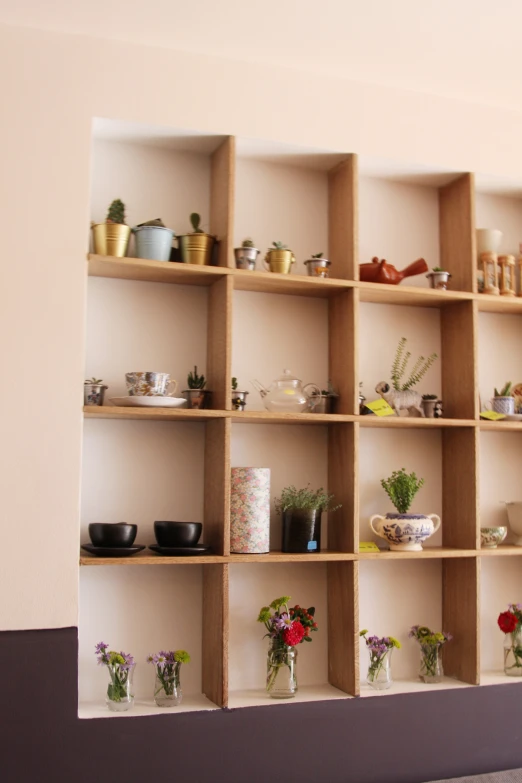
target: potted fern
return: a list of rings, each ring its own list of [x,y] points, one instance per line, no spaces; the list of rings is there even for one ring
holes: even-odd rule
[[[126,257],[131,230],[125,223],[125,205],[120,199],[116,199],[110,204],[105,222],[101,223],[91,223],[93,235],[94,252],[99,255],[119,257]]]
[[[256,266],[256,260],[260,251],[256,248],[252,239],[251,238],[247,238],[242,241],[241,247],[234,249],[234,252],[236,264],[236,268],[240,269],[253,271]]]
[[[284,274],[289,274],[291,270],[291,266],[295,263],[295,257],[293,253],[286,245],[279,241],[273,241],[273,246],[267,250],[264,261],[266,270],[273,272]]]
[[[211,265],[214,246],[216,241],[216,237],[203,231],[201,227],[201,216],[197,213],[191,213],[190,218],[190,222],[194,232],[178,236],[178,245],[182,263],[200,265]]]
[[[197,366],[194,366],[194,370],[190,372],[187,377],[187,381],[188,389],[181,391],[187,402],[187,408],[192,409],[201,409],[210,408],[212,392],[206,389],[206,380],[204,374],[199,376]]]
[[[333,495],[326,493],[323,488],[312,490],[309,485],[302,489],[298,489],[293,485],[283,488],[280,497],[276,499],[275,504],[276,511],[282,518],[282,551],[296,553],[319,553],[321,548],[321,519],[323,511],[334,511],[341,506],[332,506]]]

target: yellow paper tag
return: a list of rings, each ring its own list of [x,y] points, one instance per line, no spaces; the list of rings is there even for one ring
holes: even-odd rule
[[[480,417],[486,419],[494,421],[500,420],[506,418],[506,416],[507,415],[492,411],[484,411],[480,413]]]
[[[359,551],[360,553],[365,552],[378,552],[380,551],[378,546],[373,542],[360,542],[359,545]]]
[[[366,407],[370,409],[372,412],[378,416],[384,416],[395,415],[395,412],[389,404],[385,400],[381,398],[366,404]]]

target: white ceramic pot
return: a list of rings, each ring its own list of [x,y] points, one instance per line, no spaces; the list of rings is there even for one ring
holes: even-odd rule
[[[477,254],[480,258],[480,254],[487,252],[498,253],[501,244],[503,233],[497,229],[476,229],[477,249]]]
[[[388,513],[384,517],[377,514],[370,517],[370,527],[375,534],[387,541],[392,551],[421,551],[423,542],[431,536],[439,529],[441,522],[440,517],[435,514],[426,515],[418,514],[406,514]]]
[[[505,503],[507,508],[508,518],[511,529],[517,538],[513,543],[517,546],[522,546],[522,501],[509,501]]]

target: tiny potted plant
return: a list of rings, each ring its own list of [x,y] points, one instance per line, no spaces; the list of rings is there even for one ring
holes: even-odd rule
[[[297,553],[319,553],[321,548],[321,519],[323,511],[334,511],[341,506],[332,506],[333,495],[327,493],[321,488],[313,491],[308,484],[304,489],[297,489],[293,485],[284,488],[275,502],[276,512],[282,516],[282,551]]]
[[[95,648],[95,654],[99,665],[106,665],[110,679],[107,689],[106,703],[110,711],[117,712],[128,711],[134,703],[133,684],[133,678],[135,663],[133,656],[127,653],[109,650],[109,645],[104,642],[99,642]]]
[[[295,263],[295,257],[293,253],[286,245],[279,241],[274,241],[273,246],[267,250],[264,261],[266,268],[273,273],[289,274],[291,270],[291,266]]]
[[[182,691],[180,683],[180,668],[182,663],[190,663],[190,654],[184,650],[177,650],[175,651],[161,651],[155,654],[149,655],[146,660],[154,665],[155,673],[154,700],[157,706],[162,707],[169,707],[178,706],[182,701]]]
[[[307,386],[313,386],[315,387],[309,398],[309,408],[311,413],[324,413],[328,414],[333,412],[335,403],[339,396],[333,387],[331,381],[328,381],[328,385],[327,389],[321,389],[313,384],[307,384]]]
[[[109,207],[105,223],[91,223],[93,234],[94,252],[99,255],[119,257],[126,257],[131,230],[125,223],[125,205],[119,198],[112,201]]]
[[[450,633],[442,632],[434,632],[427,627],[416,625],[411,628],[409,635],[410,638],[415,638],[420,646],[421,655],[419,676],[421,681],[428,684],[441,682],[443,678],[443,670],[441,656],[440,654],[442,646],[453,638]]]
[[[421,551],[423,542],[438,530],[441,521],[439,515],[409,514],[408,512],[415,496],[424,483],[424,478],[418,478],[414,472],[408,474],[404,468],[393,472],[389,479],[382,479],[381,484],[398,513],[387,513],[384,517],[378,514],[373,515],[370,519],[370,528],[378,536],[388,542],[391,551]]]
[[[160,217],[137,225],[132,230],[135,235],[136,241],[136,256],[140,258],[161,261],[169,261],[172,249],[172,241],[175,235],[174,231],[165,226]]]
[[[200,265],[211,265],[214,246],[216,241],[216,237],[203,231],[201,227],[201,216],[197,213],[191,213],[189,218],[193,229],[191,233],[180,235],[177,238],[182,263]]]
[[[512,382],[507,382],[501,389],[499,392],[495,386],[493,400],[491,401],[492,409],[494,412],[506,415],[513,415],[515,411],[515,400],[512,391]]]
[[[104,385],[102,380],[94,377],[88,380],[85,380],[84,385],[84,406],[102,406],[103,404],[105,391],[109,386]]]
[[[251,271],[255,270],[257,257],[260,251],[256,248],[252,239],[251,238],[247,238],[242,241],[241,247],[234,249],[236,268]]]
[[[212,392],[205,389],[206,383],[205,375],[198,375],[197,366],[194,366],[194,370],[190,372],[187,377],[187,381],[188,389],[182,391],[182,393],[187,401],[187,408],[194,409],[200,409],[209,408],[211,403],[211,398]]]
[[[331,262],[327,259],[323,257],[323,253],[321,252],[311,256],[308,260],[303,261],[307,269],[308,276],[323,278],[329,278],[329,269]]]
[[[237,378],[233,377],[231,382],[232,398],[232,405],[234,410],[244,411],[247,402],[246,397],[249,393],[248,391],[242,391],[238,390],[238,385]]]
[[[400,649],[401,645],[399,641],[393,637],[384,637],[380,638],[376,636],[367,637],[368,631],[367,629],[360,631],[360,637],[363,637],[370,656],[370,661],[368,669],[366,681],[373,688],[377,690],[382,690],[390,688],[393,682],[391,674],[391,655],[394,648]]]
[[[315,620],[315,607],[303,608],[297,605],[289,609],[290,596],[282,596],[260,610],[257,621],[265,625],[270,642],[267,661],[267,670],[266,689],[269,697],[280,699],[293,698],[297,691],[297,674],[296,670],[297,658],[297,645],[312,641],[310,634],[317,631],[317,624]]]
[[[433,270],[425,274],[429,281],[431,289],[446,290],[448,286],[449,280],[452,276],[449,272],[438,266],[431,269]]]
[[[422,396],[422,407],[424,414],[426,418],[435,418],[435,413],[436,406],[438,399],[438,395],[432,394],[426,394]]]

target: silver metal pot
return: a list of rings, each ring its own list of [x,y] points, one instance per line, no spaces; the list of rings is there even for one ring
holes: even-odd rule
[[[236,264],[236,268],[253,271],[256,266],[256,259],[260,252],[257,248],[245,247],[234,248],[234,252]]]
[[[324,278],[329,278],[329,266],[332,264],[329,260],[321,258],[313,258],[305,261],[304,264],[306,265],[307,269],[308,276]]]
[[[247,402],[246,397],[249,393],[248,391],[242,391],[232,390],[232,399],[231,399],[233,410],[237,410],[242,411],[244,410]]]
[[[181,391],[187,402],[187,409],[207,409],[211,407],[212,392],[204,389],[190,389]]]

